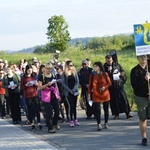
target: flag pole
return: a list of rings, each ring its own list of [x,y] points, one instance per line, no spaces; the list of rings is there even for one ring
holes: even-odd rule
[[[150,79],[148,79],[148,93],[149,91],[148,95],[149,94],[148,98],[150,101]],[[148,64],[148,58],[146,54],[147,63],[146,68],[148,74],[149,72],[148,67],[149,69]],[[147,23],[148,23],[148,20],[144,21]]]
[[[148,95],[149,94],[148,98],[150,101],[150,79],[148,77],[148,93],[149,91]],[[148,67],[149,69],[148,64],[148,58],[146,54],[147,65],[146,63],[146,72],[149,73]]]

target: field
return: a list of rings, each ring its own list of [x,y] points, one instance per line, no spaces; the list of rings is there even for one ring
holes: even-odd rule
[[[105,62],[105,55],[109,53],[104,52],[89,50],[80,50],[73,48],[69,48],[68,50],[62,53],[60,53],[60,60],[61,62],[65,60],[65,58],[70,58],[73,62],[77,70],[81,67],[81,63],[84,59],[88,58],[92,61],[91,65],[92,67],[93,62],[98,61]],[[135,50],[126,50],[122,51],[117,51],[119,63],[121,64],[126,72],[127,77],[127,81],[125,85],[125,89],[127,93],[128,99],[132,107],[132,110],[136,110],[136,107],[134,103],[134,98],[132,89],[130,83],[130,72],[133,67],[137,64],[137,62],[135,54]],[[53,54],[44,54],[40,55],[31,53],[21,54],[8,54],[2,53],[0,59],[4,60],[6,59],[11,65],[11,63],[15,63],[18,64],[21,58],[22,59],[26,59],[30,62],[33,57],[36,57],[44,63],[48,62],[49,60],[53,59]]]

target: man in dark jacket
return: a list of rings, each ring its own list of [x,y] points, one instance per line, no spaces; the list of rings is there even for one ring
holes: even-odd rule
[[[81,94],[82,98],[83,97],[85,104],[85,109],[87,117],[88,120],[92,115],[93,113],[92,108],[89,104],[87,98],[87,94],[89,82],[89,78],[92,73],[92,68],[88,67],[88,62],[87,60],[83,60],[82,63],[82,67],[79,71],[78,74],[79,78],[79,82],[81,86],[81,91],[82,89]]]
[[[109,89],[110,93],[111,100],[110,101],[110,105],[112,113],[113,116],[114,114],[114,119],[119,119],[119,114],[121,113],[125,113],[127,118],[127,119],[133,117],[130,113],[130,108],[129,103],[127,98],[126,93],[124,89],[124,84],[126,81],[125,71],[123,70],[122,66],[118,63],[113,62],[112,56],[111,55],[107,55],[105,58],[106,62],[104,65],[104,68],[107,73],[108,73],[111,80],[112,84]]]
[[[131,84],[133,88],[135,97],[135,101],[137,105],[139,120],[139,125],[141,133],[142,139],[142,144],[143,146],[147,146],[148,144],[147,139],[147,135],[146,131],[147,127],[147,119],[150,119],[150,93],[149,89],[150,87],[148,87],[149,84],[148,79],[150,82],[150,66],[148,69],[147,63],[147,59],[146,55],[140,55],[142,56],[137,56],[137,58],[139,62],[139,64],[132,69],[131,72],[130,78],[131,80]]]

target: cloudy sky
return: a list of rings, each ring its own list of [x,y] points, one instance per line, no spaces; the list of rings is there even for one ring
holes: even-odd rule
[[[32,47],[37,45],[46,44],[48,41],[46,34],[48,25],[48,19],[55,15],[63,15],[66,21],[69,25],[69,31],[72,38],[103,36],[111,35],[121,33],[133,33],[133,24],[141,24],[146,22],[144,21],[150,21],[150,13],[149,8],[150,4],[150,0],[0,0],[0,50],[20,50],[20,49]]]

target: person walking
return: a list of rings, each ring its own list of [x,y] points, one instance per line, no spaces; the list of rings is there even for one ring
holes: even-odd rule
[[[41,99],[43,102],[45,111],[46,123],[46,124],[48,128],[48,132],[50,133],[54,133],[57,131],[55,130],[60,130],[60,126],[58,125],[59,111],[59,104],[58,102],[60,98],[59,93],[59,91],[57,85],[56,80],[52,73],[54,68],[53,67],[51,63],[47,63],[45,66],[45,70],[43,74],[38,78],[38,90],[41,90]],[[54,115],[53,113],[54,110]]]
[[[62,75],[62,81],[63,81],[62,85],[63,85],[65,89],[64,94],[68,100],[69,104],[70,112],[70,127],[74,127],[75,125],[78,126],[79,124],[77,117],[77,108],[76,110],[77,104],[77,97],[79,94],[78,88],[79,86],[79,80],[78,75],[74,66],[71,60],[69,60],[65,62],[64,73]]]
[[[143,146],[147,146],[148,145],[147,134],[147,130],[146,132],[147,126],[147,120],[150,119],[150,93],[149,88],[150,88],[148,84],[149,84],[150,78],[150,65],[149,68],[147,65],[147,59],[146,55],[140,55],[142,56],[137,56],[137,59],[139,63],[133,68],[132,69],[130,75],[131,84],[134,91],[135,99],[135,103],[136,101],[137,106],[139,121],[139,125],[142,138],[142,144]],[[147,67],[148,67],[148,69],[146,68]]]
[[[36,75],[33,71],[32,65],[28,64],[26,67],[25,73],[21,78],[21,90],[23,90],[23,94],[25,98],[25,101],[27,106],[29,122],[31,123],[31,128],[32,130],[36,129],[35,124],[35,119],[34,121],[35,115],[36,114],[38,125],[38,127],[41,131],[42,129],[42,125],[39,123],[41,122],[40,118],[39,105],[37,89],[38,84],[36,79]]]
[[[1,118],[4,119],[5,117],[5,90],[6,89],[2,88],[2,81],[4,74],[4,70],[2,69],[0,69],[0,106]]]
[[[88,62],[87,60],[83,60],[82,63],[82,67],[78,72],[79,79],[79,83],[81,86],[81,97],[83,98],[84,102],[85,112],[87,116],[87,119],[91,118],[92,114],[93,114],[93,110],[91,106],[89,105],[87,97],[88,97],[88,90],[89,82],[89,78],[92,73],[93,69],[89,67],[88,66]]]
[[[89,81],[88,92],[88,100],[90,104],[91,99],[93,102],[93,106],[94,114],[96,118],[97,124],[97,130],[101,130],[102,129],[101,122],[101,105],[99,104],[103,103],[104,115],[105,122],[104,124],[104,128],[108,128],[108,124],[109,110],[109,105],[110,97],[109,88],[111,84],[110,78],[109,78],[108,74],[104,72],[103,65],[101,62],[94,62],[93,67],[95,74],[91,74]]]
[[[7,67],[7,73],[8,74],[4,75],[2,82],[2,87],[5,88],[6,94],[7,98],[8,97],[10,105],[11,115],[13,124],[19,124],[21,121],[20,103],[20,77],[16,74],[14,72],[14,65],[11,65]]]
[[[121,113],[125,113],[127,119],[133,117],[130,113],[131,109],[128,101],[126,93],[124,89],[124,84],[126,81],[126,77],[125,72],[120,64],[118,63],[113,62],[112,56],[111,55],[107,55],[105,58],[106,62],[104,65],[104,68],[107,73],[108,73],[111,80],[112,84],[109,89],[110,93],[111,100],[110,102],[110,106],[112,113],[113,116],[114,114],[114,119],[119,119],[119,114]]]
[[[59,117],[63,120],[61,121],[64,122],[69,121],[69,109],[68,104],[69,106],[68,102],[69,103],[67,99],[64,94],[64,88],[61,83],[61,81],[62,75],[64,71],[63,72],[63,67],[61,64],[57,66],[56,69],[58,74],[56,75],[57,83],[58,87],[61,100],[59,102],[59,106],[61,117]],[[64,110],[65,108],[65,112]],[[66,117],[65,115],[66,113]]]

